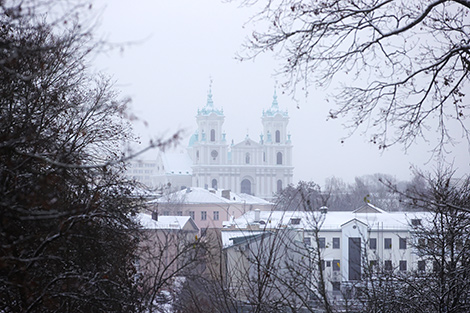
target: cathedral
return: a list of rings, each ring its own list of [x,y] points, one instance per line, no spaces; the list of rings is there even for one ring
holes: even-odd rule
[[[222,110],[215,107],[212,98],[212,94],[209,90],[206,106],[197,111],[196,121],[198,128],[191,138],[187,150],[192,163],[192,186],[219,189],[228,189],[236,193],[244,193],[267,199],[271,199],[275,193],[292,183],[293,177],[292,154],[292,145],[290,135],[287,131],[287,126],[289,119],[287,111],[280,110],[277,99],[276,93],[274,93],[272,104],[268,109],[263,110],[261,118],[263,130],[257,143],[248,136],[241,142],[236,144],[227,142],[226,135],[223,131],[223,125],[225,117]]]
[[[197,130],[190,138],[186,153],[165,153],[158,155],[157,160],[136,160],[131,162],[127,175],[153,188],[158,188],[163,185],[171,186],[175,189],[180,189],[188,187],[200,187],[208,189],[215,189],[230,190],[236,193],[244,193],[267,199],[272,199],[274,194],[292,183],[293,176],[291,135],[287,132],[289,117],[287,112],[279,108],[275,92],[271,106],[262,112],[261,120],[263,129],[257,142],[248,136],[240,143],[228,143],[223,127],[225,118],[223,110],[214,106],[211,90],[209,91],[206,104],[202,109],[198,109],[196,118]]]

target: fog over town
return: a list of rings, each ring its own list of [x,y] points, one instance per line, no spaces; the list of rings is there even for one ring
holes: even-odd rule
[[[451,313],[470,312],[470,97],[470,0],[159,0],[66,0],[0,0],[0,313],[100,313],[204,313],[408,313],[412,312]]]
[[[369,141],[371,131],[364,135],[364,127],[348,138],[349,131],[343,128],[346,119],[327,119],[329,110],[335,107],[335,99],[328,95],[340,89],[355,77],[342,75],[326,88],[309,86],[307,97],[301,88],[305,86],[301,83],[294,96],[280,86],[286,80],[285,76],[274,76],[280,68],[281,59],[276,59],[272,53],[261,54],[254,60],[240,61],[235,57],[247,51],[242,46],[255,27],[248,20],[257,12],[256,7],[240,7],[238,3],[207,0],[197,1],[143,1],[131,6],[125,1],[108,1],[100,0],[95,5],[103,9],[100,31],[106,39],[114,43],[130,43],[121,50],[117,49],[99,57],[95,63],[97,68],[112,74],[122,95],[132,97],[132,109],[141,120],[135,123],[135,129],[144,144],[151,138],[170,134],[180,129],[185,129],[185,137],[178,149],[184,150],[197,126],[194,118],[198,110],[205,105],[211,79],[214,105],[224,110],[225,117],[224,128],[228,140],[241,141],[247,134],[257,142],[262,131],[260,120],[262,111],[271,105],[273,93],[276,85],[280,108],[288,110],[290,119],[288,129],[292,136],[293,146],[294,181],[314,181],[323,185],[326,178],[334,176],[351,183],[356,176],[379,173],[389,174],[400,180],[411,180],[410,166],[432,171],[436,168],[432,152],[438,135],[433,128],[426,135],[427,143],[420,139],[405,151],[401,145],[391,147],[383,151]],[[466,174],[470,167],[468,142],[463,138],[458,125],[450,125],[456,128],[455,144],[445,154],[446,162],[453,163],[459,174]]]

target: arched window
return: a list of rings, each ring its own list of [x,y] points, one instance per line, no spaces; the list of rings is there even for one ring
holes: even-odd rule
[[[276,130],[275,135],[275,141],[276,143],[280,143],[280,131],[278,130]]]
[[[282,158],[283,160],[283,156],[281,152],[278,152],[277,155],[277,160],[276,164],[281,165],[283,161]]]
[[[210,134],[210,141],[213,142],[215,141],[215,130],[213,129],[211,129]]]
[[[212,179],[212,187],[213,189],[217,189],[217,180],[216,179]]]
[[[251,194],[251,182],[247,179],[243,179],[241,183],[241,193],[250,194]]]
[[[246,153],[245,159],[245,163],[248,164],[250,164],[250,154],[248,153]]]
[[[199,160],[199,150],[197,150],[196,153],[196,159]]]
[[[277,183],[277,191],[278,193],[282,191],[282,180],[278,180]]]

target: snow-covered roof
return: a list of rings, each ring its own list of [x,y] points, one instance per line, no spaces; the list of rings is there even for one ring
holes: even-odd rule
[[[372,206],[365,210],[349,211],[336,211],[324,213],[316,212],[284,211],[250,211],[246,213],[239,218],[224,222],[224,228],[222,231],[222,243],[224,248],[229,247],[233,245],[233,238],[242,238],[262,233],[266,231],[285,228],[289,227],[294,229],[305,230],[313,229],[316,225],[320,225],[320,230],[329,231],[341,231],[343,226],[354,221],[362,223],[366,225],[372,230],[386,230],[405,231],[410,229],[410,221],[413,219],[420,219],[424,220],[429,213],[421,212],[387,212]],[[255,221],[255,214],[259,214],[259,221]],[[369,213],[373,208],[378,209],[373,213]]]
[[[167,229],[174,230],[182,230],[188,222],[191,224],[197,229],[197,227],[194,222],[191,221],[191,217],[187,216],[159,216],[158,221],[154,220],[150,214],[144,213],[138,213],[136,219],[141,225],[143,229],[154,229],[169,230]]]
[[[158,199],[151,201],[151,203],[161,203],[176,202],[188,204],[197,204],[220,203],[231,203],[267,205],[271,203],[261,198],[246,194],[238,194],[230,192],[229,200],[222,196],[223,190],[216,190],[212,189],[210,190],[198,187],[192,187],[185,189],[166,195],[165,195]]]
[[[264,231],[249,231],[240,230],[236,231],[229,231],[231,232],[223,231],[221,233],[221,239],[223,244],[223,248],[229,247],[229,246],[233,245],[233,240],[234,238],[238,238],[250,236],[264,233]]]
[[[307,229],[311,229],[317,225],[323,230],[340,230],[342,225],[354,219],[355,219],[367,225],[372,229],[376,228],[385,229],[408,229],[410,220],[416,217],[422,217],[423,213],[397,212],[387,212],[380,209],[381,213],[357,213],[354,211],[334,211],[323,214],[318,212],[282,211],[260,211],[260,228],[273,229],[290,226],[288,227]],[[250,211],[228,223],[224,223],[225,227],[245,228],[249,225],[255,223],[255,211]]]
[[[166,174],[177,175],[192,175],[192,161],[188,153],[165,153],[161,155],[164,168]]]

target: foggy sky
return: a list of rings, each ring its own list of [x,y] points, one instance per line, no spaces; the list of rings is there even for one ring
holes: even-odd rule
[[[99,32],[108,41],[118,43],[132,43],[96,59],[95,67],[113,76],[122,96],[130,96],[132,100],[132,111],[142,119],[135,123],[135,129],[144,144],[150,139],[170,135],[178,129],[184,129],[187,139],[196,130],[195,117],[198,109],[205,105],[211,76],[214,105],[224,109],[227,139],[239,142],[247,135],[257,142],[262,129],[260,113],[271,105],[276,78],[273,74],[279,65],[272,55],[261,55],[254,61],[241,62],[235,59],[236,52],[241,50],[241,45],[250,31],[249,27],[242,27],[254,11],[245,8],[239,9],[235,3],[222,3],[216,0],[136,0],[131,2],[122,0],[98,0],[95,5],[98,9],[103,8]],[[278,99],[280,108],[288,110],[290,118],[288,129],[293,141],[294,180],[312,180],[323,185],[326,177],[337,176],[350,183],[357,176],[378,173],[390,174],[400,180],[409,180],[411,165],[431,171],[436,165],[429,150],[433,147],[430,143],[421,142],[405,153],[399,145],[383,152],[367,141],[368,137],[359,133],[341,143],[342,138],[349,134],[343,128],[341,119],[326,121],[328,111],[334,104],[333,100],[327,101],[327,93],[338,85],[332,84],[329,90],[310,89],[308,98],[298,95],[298,102],[278,88]],[[469,155],[468,146],[463,140],[448,156],[448,161],[453,162],[461,174],[469,172]],[[185,138],[179,149],[183,151],[189,141]],[[144,126],[143,119],[148,123],[148,127]]]

